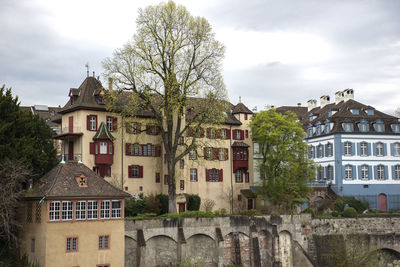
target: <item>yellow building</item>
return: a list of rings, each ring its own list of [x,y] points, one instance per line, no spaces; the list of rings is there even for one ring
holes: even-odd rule
[[[104,89],[99,81],[93,77],[87,77],[79,88],[72,88],[69,92],[69,102],[58,112],[62,114],[61,132],[56,138],[62,140],[65,160],[80,160],[95,171],[109,182],[130,193],[135,195],[139,193],[149,194],[168,193],[168,187],[166,180],[168,175],[163,145],[159,131],[155,125],[151,112],[142,111],[129,121],[118,114],[113,114],[107,111],[103,101]],[[176,178],[178,211],[186,210],[186,194],[198,194],[201,198],[203,203],[208,199],[215,203],[214,210],[224,208],[229,211],[233,203],[234,211],[245,208],[253,208],[253,200],[241,194],[241,190],[248,190],[253,183],[252,163],[253,157],[252,144],[248,125],[253,114],[244,104],[230,105],[225,122],[221,125],[211,125],[203,127],[199,141],[202,147],[186,155],[177,166]],[[180,139],[183,144],[194,135],[189,129],[186,135]]]
[[[98,266],[124,266],[124,199],[130,195],[111,185],[91,170],[81,163],[73,162],[59,164],[43,177],[39,181],[33,188],[29,190],[25,199],[25,207],[22,218],[21,251],[27,254],[31,262],[35,262],[44,267]]]

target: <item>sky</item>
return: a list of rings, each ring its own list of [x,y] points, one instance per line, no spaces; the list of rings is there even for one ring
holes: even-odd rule
[[[234,104],[242,102],[251,109],[257,107],[258,111],[269,105],[280,106],[301,103],[304,107],[310,99],[318,99],[323,95],[330,95],[334,101],[334,93],[349,88],[354,88],[355,99],[392,115],[400,105],[400,1],[394,0],[247,0],[175,0],[187,8],[192,15],[205,17],[211,24],[218,40],[226,46],[223,73],[229,99]],[[110,1],[94,0],[0,0],[0,85],[11,87],[14,95],[18,95],[21,105],[42,104],[52,106],[64,105],[67,101],[69,89],[78,87],[86,77],[85,63],[89,63],[91,74],[101,75],[103,71],[101,63],[104,59],[111,56],[114,50],[123,46],[135,33],[135,23],[139,8],[161,2],[150,0]]]

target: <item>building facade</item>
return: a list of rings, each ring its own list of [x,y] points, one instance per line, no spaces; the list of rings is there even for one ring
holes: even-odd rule
[[[38,183],[27,192],[25,199],[25,207],[21,212],[22,231],[21,236],[21,252],[26,254],[31,262],[37,263],[41,266],[99,266],[124,266],[124,199],[130,195],[109,184],[104,179],[82,164],[76,163],[61,163],[40,179]]]
[[[143,111],[130,118],[125,118],[107,111],[103,101],[105,90],[99,81],[93,77],[87,77],[78,89],[70,89],[68,102],[61,110],[61,133],[55,137],[63,142],[62,149],[66,161],[79,160],[97,172],[109,182],[129,193],[135,195],[142,193],[146,195],[163,193],[167,194],[168,190],[167,179],[167,166],[161,136],[151,112]],[[234,209],[241,207],[251,207],[253,201],[241,196],[241,190],[249,188],[253,181],[252,170],[252,145],[248,124],[253,114],[244,104],[231,105],[223,125],[205,125],[200,132],[198,140],[201,145],[196,151],[192,151],[177,164],[176,179],[178,210],[183,212],[186,208],[186,194],[198,194],[204,202],[208,199],[215,202],[215,209],[223,208],[230,211],[233,202]],[[182,146],[193,138],[194,132],[189,129],[181,139]]]
[[[316,181],[311,185],[316,188],[329,187],[337,194],[343,196],[352,196],[369,202],[370,208],[383,210],[392,209],[400,209],[400,123],[398,118],[381,112],[371,106],[363,104],[354,100],[354,89],[348,89],[335,93],[335,102],[330,103],[330,96],[321,96],[319,107],[316,100],[308,100],[308,108],[304,107],[297,113],[307,133],[306,141],[310,146],[310,152],[309,156],[318,165]],[[290,107],[280,107],[277,111],[290,110]]]

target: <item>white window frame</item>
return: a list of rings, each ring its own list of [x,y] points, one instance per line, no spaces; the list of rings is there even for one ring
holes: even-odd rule
[[[344,155],[348,156],[352,155],[352,143],[350,142],[345,142],[344,145]]]
[[[110,217],[110,200],[102,200],[101,202],[100,219],[109,219]]]
[[[190,171],[190,181],[193,182],[197,182],[198,180],[197,173],[197,169],[193,168],[191,168]]]
[[[385,169],[383,165],[378,165],[377,168],[377,180],[384,180],[385,178]]]
[[[100,144],[100,154],[107,154],[107,142],[101,141]]]
[[[394,149],[393,154],[395,156],[400,156],[400,143],[394,143],[393,148]]]
[[[332,156],[333,154],[333,147],[332,143],[327,143],[327,154],[328,156]]]
[[[352,180],[353,178],[353,169],[352,165],[346,165],[345,168],[345,179],[348,180]]]
[[[87,216],[88,220],[97,220],[98,218],[98,204],[97,200],[88,200],[87,205],[88,203],[87,212]]]
[[[96,130],[96,123],[97,125],[96,120],[97,122],[96,116],[92,115],[90,117],[90,130]]]
[[[113,129],[113,118],[111,117],[107,117],[106,121],[106,125],[109,131],[112,131]]]
[[[364,180],[369,180],[369,167],[367,165],[363,165],[362,167],[361,165],[361,179]]]
[[[73,205],[72,201],[62,201],[62,220],[72,220],[73,218]]]
[[[241,136],[240,132],[241,134],[240,130],[234,130],[236,131],[235,134],[236,140],[240,140]]]
[[[61,202],[59,201],[51,201],[49,207],[49,220],[52,221],[59,221],[60,219]]]
[[[219,152],[218,150],[219,154],[219,159],[220,161],[225,160],[225,153],[224,148],[219,148]]]
[[[86,218],[86,201],[77,201],[76,204],[76,220],[85,220]]]
[[[121,218],[122,214],[122,204],[120,200],[112,200],[112,207],[111,205],[112,211],[112,218]],[[114,203],[119,203],[119,207],[114,207]]]
[[[243,171],[241,169],[237,169],[235,173],[235,182],[238,183],[242,183],[243,181]]]
[[[394,168],[394,172],[393,176],[394,175],[393,179],[398,180],[400,180],[400,165],[396,165]]]
[[[376,155],[379,156],[384,156],[384,144],[379,142],[380,143],[376,143]]]
[[[361,142],[360,145],[360,155],[363,156],[367,156],[368,154],[368,143],[364,142]]]
[[[190,150],[189,155],[189,159],[192,160],[196,160],[197,158],[197,151],[195,149],[191,149],[193,150]]]
[[[328,165],[327,168],[327,180],[333,180],[333,167],[332,165]]]

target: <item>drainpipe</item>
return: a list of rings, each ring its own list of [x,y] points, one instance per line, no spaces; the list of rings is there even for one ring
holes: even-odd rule
[[[233,201],[234,197],[233,182],[233,157],[231,152],[230,155],[230,167],[231,185],[231,214],[233,214],[233,208],[234,204]],[[230,149],[228,150],[232,151],[232,127],[230,124]]]

